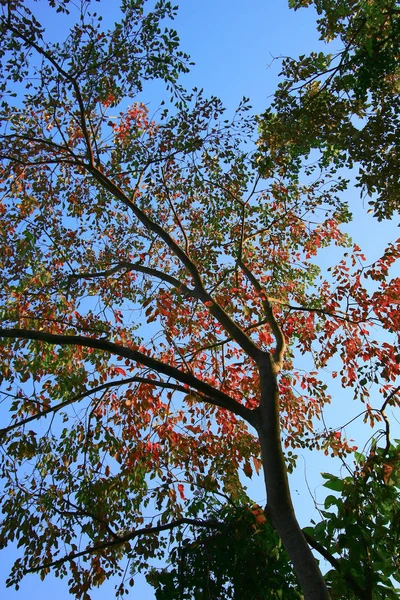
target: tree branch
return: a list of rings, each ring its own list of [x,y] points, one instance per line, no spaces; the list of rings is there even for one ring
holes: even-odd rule
[[[120,261],[119,263],[103,271],[91,272],[86,272],[69,275],[67,280],[78,279],[91,279],[99,277],[108,277],[123,269],[127,272],[132,271],[136,271],[153,276],[171,285],[176,288],[188,297],[197,297],[196,291],[190,288],[185,284],[176,278],[163,272],[153,268],[144,266],[140,263],[132,263],[128,261]]]
[[[58,411],[91,395],[112,387],[127,385],[130,383],[143,383],[177,391],[184,393],[188,391],[186,387],[175,384],[137,376],[133,376],[122,380],[115,381],[111,381],[91,389],[89,389],[67,400],[24,419],[7,427],[0,429],[0,439],[9,432],[36,420]],[[212,399],[208,399],[208,397],[198,392],[200,400],[212,403]]]
[[[165,178],[164,169],[161,169],[162,176],[164,187],[168,202],[173,213],[178,226],[182,234],[185,241],[185,253],[189,256],[190,243],[184,228],[181,220],[175,208],[169,193],[169,190]]]
[[[366,323],[366,320],[361,320],[357,321],[348,317],[347,317],[345,313],[341,314],[336,312],[332,312],[321,308],[298,306],[292,305],[284,301],[268,296],[267,298],[269,303],[275,303],[285,307],[291,310],[297,311],[312,312],[325,315],[330,316],[349,323],[356,324]]]
[[[154,233],[163,240],[168,247],[184,266],[192,278],[197,297],[206,306],[209,311],[247,354],[256,362],[259,360],[261,352],[257,345],[251,340],[205,289],[199,272],[195,264],[186,253],[173,239],[168,232],[150,218],[113,182],[97,168],[93,165],[89,164],[86,168],[98,182],[103,187],[109,191],[113,196],[121,201],[138,219],[148,230]]]
[[[9,25],[9,29],[13,32],[16,37],[21,39],[29,46],[33,48],[43,57],[50,62],[59,74],[62,77],[72,85],[75,94],[79,109],[80,126],[85,140],[89,159],[91,165],[94,165],[94,155],[86,120],[85,112],[85,108],[80,88],[76,79],[71,74],[64,70],[56,60],[50,53],[35,42],[35,40],[24,35],[21,29],[17,29],[11,25]]]
[[[273,313],[272,307],[268,298],[265,290],[254,275],[241,259],[238,259],[238,264],[255,289],[259,296],[260,297],[266,318],[270,326],[276,342],[276,346],[273,357],[276,366],[279,371],[282,367],[284,353],[286,349],[286,342],[282,331]]]
[[[45,564],[27,569],[25,574],[39,571],[43,569],[47,569],[56,566],[60,566],[65,563],[76,559],[82,556],[100,551],[114,546],[123,544],[137,537],[144,535],[150,535],[170,530],[183,525],[190,525],[198,527],[214,528],[219,529],[223,528],[225,524],[214,521],[203,521],[195,519],[186,518],[182,518],[167,524],[139,529],[122,536],[115,536],[115,539],[102,542],[79,552],[69,554],[61,558]]]
[[[328,550],[318,542],[310,535],[307,532],[303,531],[303,534],[308,544],[329,562],[333,568],[341,574],[344,578],[348,584],[355,593],[361,600],[365,598],[365,591],[360,587],[356,581],[351,575],[350,573],[343,573],[342,563],[339,560],[332,556]]]
[[[17,140],[21,142],[31,142],[32,144],[36,144],[40,146],[46,146],[53,150],[58,152],[64,155],[68,155],[74,158],[74,164],[79,161],[80,158],[84,158],[77,155],[67,145],[61,146],[63,145],[58,144],[52,140],[44,138],[40,138],[33,137],[28,134],[23,135],[14,133],[16,134],[4,134],[0,136],[0,140],[5,142],[10,141]],[[7,154],[1,157],[4,158],[8,158]],[[51,159],[46,159],[46,162],[51,162]],[[83,167],[83,163],[78,163]],[[61,160],[57,158],[57,162]],[[39,164],[35,162],[31,164]]]
[[[6,329],[0,328],[0,337],[14,339],[25,339],[41,341],[50,344],[64,346],[73,345],[97,349],[115,355],[129,359],[174,379],[192,388],[207,397],[210,403],[228,410],[240,416],[252,425],[254,421],[253,411],[247,408],[223,392],[200,380],[190,373],[184,372],[157,359],[148,356],[134,349],[116,344],[107,340],[76,335],[51,334],[46,332],[14,328]]]
[[[390,401],[400,390],[400,386],[396,387],[388,396],[379,411],[385,423],[385,435],[386,443],[384,453],[387,454],[389,450],[390,446],[390,423],[385,411],[386,408],[390,402]]]

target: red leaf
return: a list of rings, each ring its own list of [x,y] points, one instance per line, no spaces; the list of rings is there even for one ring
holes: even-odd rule
[[[120,367],[114,367],[114,372],[117,374],[124,376],[126,376],[126,374],[125,370]]]
[[[182,500],[186,500],[186,498],[184,494],[184,485],[182,484],[178,484],[177,489],[178,487],[178,491]]]

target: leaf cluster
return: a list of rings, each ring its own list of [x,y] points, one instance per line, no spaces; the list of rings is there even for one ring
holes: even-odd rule
[[[278,535],[267,521],[261,507],[256,505],[239,508],[226,507],[215,516],[219,525],[216,531],[195,532],[192,536],[184,538],[172,552],[169,559],[171,567],[160,570],[153,569],[147,577],[148,582],[154,587],[157,600],[188,600],[193,598],[205,600],[218,599],[248,598],[249,600],[270,599],[300,600],[302,596],[295,579],[292,574],[289,561]]]
[[[305,531],[329,553],[328,557],[333,568],[325,576],[332,590],[332,598],[359,598],[394,599],[398,597],[399,567],[400,535],[399,537],[400,513],[399,491],[400,485],[399,454],[399,442],[385,449],[375,447],[367,459],[362,454],[356,454],[358,462],[354,475],[342,479],[329,474],[324,474],[326,488],[340,495],[327,495],[322,512],[323,520],[312,527],[308,527]]]
[[[313,53],[296,59],[288,58],[283,61],[282,77],[271,108],[260,116],[260,169],[266,176],[275,170],[295,177],[313,149],[319,166],[333,172],[342,167],[358,167],[357,185],[372,198],[370,202],[378,219],[389,218],[398,210],[398,186],[399,156],[397,140],[400,110],[399,97],[400,17],[398,3],[394,0],[354,0],[350,2],[331,0],[311,2],[289,2],[295,10],[314,3],[319,16],[318,27],[322,40],[336,46],[338,51]]]

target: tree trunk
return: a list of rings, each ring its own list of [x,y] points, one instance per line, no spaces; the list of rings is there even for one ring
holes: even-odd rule
[[[292,562],[306,600],[329,600],[330,596],[318,565],[304,537],[296,518],[293,507],[288,482],[286,466],[280,438],[279,407],[279,397],[276,378],[270,356],[266,355],[263,364],[259,364],[261,391],[261,400],[257,413],[255,426],[258,432],[261,448],[267,497],[267,511],[273,525],[279,534]]]

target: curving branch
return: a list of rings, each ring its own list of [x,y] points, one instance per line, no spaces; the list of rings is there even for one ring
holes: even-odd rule
[[[15,328],[6,329],[0,328],[0,337],[12,339],[24,339],[40,341],[54,345],[65,346],[72,345],[97,349],[115,355],[132,360],[157,372],[172,378],[202,394],[210,403],[230,411],[240,416],[253,426],[254,420],[253,411],[245,407],[225,393],[202,381],[190,373],[182,371],[159,360],[131,348],[114,343],[107,340],[76,335],[69,335],[55,334],[39,331]]]
[[[322,308],[301,306],[292,305],[284,301],[268,296],[267,299],[269,303],[275,303],[280,305],[293,311],[315,312],[315,313],[333,317],[341,321],[353,324],[359,324],[366,323],[370,320],[365,319],[357,320],[352,319],[345,314],[347,313],[340,311],[336,312],[328,311]]]
[[[4,134],[0,136],[0,140],[6,142],[17,140],[23,142],[30,142],[39,146],[56,151],[63,155],[71,155],[74,159],[74,164],[82,158],[74,153],[71,148],[66,145],[61,145],[48,138],[35,137],[28,134],[16,134]],[[18,158],[13,159],[10,157],[10,160],[14,160],[16,162],[20,162]],[[1,158],[9,158],[7,155],[2,155]],[[51,162],[51,159],[46,159],[46,162]],[[38,164],[36,161],[28,164]],[[57,159],[54,160],[60,161],[59,157]],[[79,163],[81,167],[84,164]]]
[[[74,91],[79,110],[79,115],[80,125],[86,144],[90,164],[94,166],[95,162],[94,155],[87,123],[86,113],[83,99],[79,85],[76,79],[61,66],[50,52],[41,47],[32,37],[25,36],[20,28],[16,28],[10,24],[8,24],[8,28],[18,39],[18,37],[35,50],[41,56],[47,60],[56,70],[59,75],[71,84]]]
[[[132,271],[140,272],[154,277],[170,284],[187,297],[198,297],[196,291],[190,288],[185,284],[176,278],[155,268],[147,267],[139,263],[133,263],[129,261],[121,261],[109,268],[102,271],[77,273],[68,276],[68,284],[71,280],[86,279],[92,279],[100,277],[108,277],[124,269],[126,273]]]
[[[382,417],[385,423],[385,435],[386,443],[384,453],[387,454],[389,450],[390,446],[390,423],[385,411],[386,408],[389,404],[391,400],[394,396],[400,392],[400,384],[390,393],[381,407],[378,411]]]
[[[132,383],[143,383],[166,389],[187,393],[188,389],[183,386],[171,383],[138,376],[134,376],[120,380],[108,382],[94,388],[88,389],[81,393],[65,401],[37,413],[19,421],[7,427],[0,429],[0,439],[9,432],[34,421],[38,420],[50,414],[55,413],[72,404],[101,391],[114,387],[125,385]],[[212,399],[198,392],[197,392],[199,400],[212,403]]]
[[[309,534],[303,530],[303,534],[308,544],[321,555],[324,559],[328,561],[332,567],[342,575],[350,587],[357,596],[359,598],[362,600],[366,597],[365,592],[358,584],[356,580],[354,579],[350,573],[343,573],[342,563],[339,560],[332,556],[330,552],[323,546],[318,542]]]
[[[143,535],[148,535],[157,534],[161,532],[170,530],[183,525],[188,525],[192,526],[218,529],[222,529],[224,524],[214,520],[204,521],[196,519],[182,518],[170,523],[156,526],[145,527],[128,533],[122,536],[115,535],[113,539],[102,542],[93,546],[90,546],[79,552],[73,552],[63,557],[47,563],[25,570],[25,574],[31,573],[57,566],[60,566],[65,563],[86,555],[94,553],[119,545],[123,544]]]

